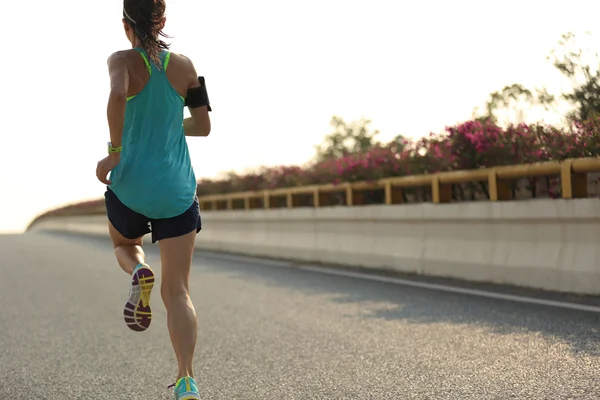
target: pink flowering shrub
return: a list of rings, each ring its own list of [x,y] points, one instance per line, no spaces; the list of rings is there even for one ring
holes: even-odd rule
[[[522,164],[581,157],[595,157],[600,155],[600,120],[594,120],[572,123],[566,130],[539,124],[519,124],[504,129],[490,121],[473,120],[448,128],[441,134],[433,134],[415,141],[405,141],[401,147],[396,143],[383,144],[363,154],[351,154],[341,158],[312,164],[305,167],[293,166],[264,167],[253,173],[242,175],[230,173],[224,180],[200,180],[198,195],[253,191],[296,186],[363,181],[374,181],[388,177],[426,174],[444,171],[463,170],[506,165]],[[485,191],[483,186],[478,189]]]
[[[447,128],[447,139],[450,143],[452,162],[452,169],[461,170],[533,162],[539,159],[540,148],[539,143],[534,133],[535,128],[525,125],[511,126],[504,130],[491,122],[470,121],[455,127]]]

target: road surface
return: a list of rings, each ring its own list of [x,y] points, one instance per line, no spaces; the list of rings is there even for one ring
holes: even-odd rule
[[[264,261],[251,262],[197,254],[192,271],[192,294],[200,321],[196,373],[206,399],[254,399],[258,400],[311,399],[455,399],[459,400],[508,399],[600,399],[600,314],[441,292],[277,266]],[[158,289],[152,299],[154,318],[150,330],[138,334],[127,329],[120,314],[128,293],[128,278],[116,265],[108,240],[46,233],[0,236],[0,399],[93,399],[97,400],[172,399],[172,391],[167,389],[176,371]],[[157,247],[147,246],[148,261],[159,272]]]

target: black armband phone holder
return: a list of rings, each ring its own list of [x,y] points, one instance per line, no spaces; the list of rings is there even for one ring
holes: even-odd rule
[[[204,77],[198,77],[199,82],[201,86],[200,87],[188,89],[187,95],[185,101],[185,106],[192,108],[198,108],[204,106],[208,106],[208,111],[212,111],[206,88],[205,81]]]

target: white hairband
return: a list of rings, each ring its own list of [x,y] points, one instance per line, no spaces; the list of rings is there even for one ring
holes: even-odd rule
[[[134,24],[136,24],[136,21],[128,15],[128,14],[124,8],[123,11],[123,12],[125,16],[128,20]]]

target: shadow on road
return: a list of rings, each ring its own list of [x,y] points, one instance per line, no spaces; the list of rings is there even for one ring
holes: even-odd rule
[[[482,327],[496,334],[538,333],[550,339],[556,339],[569,345],[572,353],[600,356],[600,314],[529,304],[519,303],[417,288],[388,283],[364,280],[272,265],[259,259],[251,262],[221,258],[197,251],[194,262],[198,269],[226,275],[231,278],[260,283],[312,295],[326,295],[332,302],[365,304],[366,313],[361,314],[364,319],[403,320],[418,324],[462,324]],[[82,245],[107,247],[107,238],[83,238],[72,235],[51,233],[55,236],[63,236]],[[158,252],[157,246],[144,246],[147,253]],[[378,303],[385,303],[385,307],[372,307]]]
[[[305,294],[327,295],[330,301],[338,303],[364,303],[368,312],[362,314],[363,318],[392,320],[403,320],[419,324],[466,324],[482,327],[496,334],[539,333],[549,338],[554,338],[568,344],[573,354],[582,353],[593,356],[600,356],[600,314],[506,301],[417,288],[393,284],[325,274],[297,269],[265,265],[259,260],[250,264],[242,264],[199,254],[196,259],[202,268],[246,281],[250,279],[266,284],[301,292]],[[386,306],[372,307],[376,303],[384,303]]]

